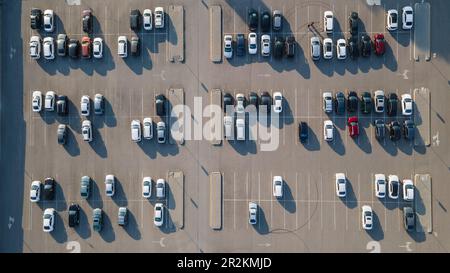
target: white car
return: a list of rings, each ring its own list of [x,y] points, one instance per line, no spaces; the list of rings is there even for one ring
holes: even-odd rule
[[[162,203],[156,203],[154,209],[154,222],[155,226],[159,227],[163,225],[164,213],[164,207]]]
[[[232,58],[233,54],[233,49],[232,42],[233,44],[232,38],[233,40],[232,35],[224,35],[224,56],[227,58]]]
[[[402,27],[404,30],[408,30],[412,29],[413,25],[413,8],[410,6],[406,6],[402,8]]]
[[[339,39],[336,44],[337,58],[340,60],[346,59],[347,55],[346,54],[346,40],[344,39]]]
[[[34,181],[31,183],[30,192],[30,201],[33,202],[39,202],[40,198],[41,181]]]
[[[91,121],[88,120],[84,120],[82,123],[82,132],[83,140],[87,142],[91,142],[92,140],[92,130]]]
[[[388,178],[388,183],[389,189],[388,194],[391,199],[398,199],[400,190],[400,184],[399,179],[397,175],[389,175]]]
[[[321,45],[320,40],[318,37],[314,36],[315,37],[311,37],[310,43],[311,47],[311,58],[315,61],[319,60],[321,55]]]
[[[324,14],[323,21],[324,27],[324,31],[327,33],[332,33],[333,31],[333,12],[331,11],[325,11]]]
[[[43,54],[45,59],[50,60],[54,59],[55,58],[54,51],[54,38],[52,37],[45,37],[43,41]]]
[[[385,102],[385,95],[383,90],[378,90],[374,92],[375,110],[376,113],[382,113],[384,112]]]
[[[225,138],[230,139],[232,139],[233,135],[232,136],[233,132],[232,128],[233,126],[233,117],[231,116],[225,116],[224,119],[224,134]]]
[[[42,93],[39,91],[33,91],[32,96],[32,108],[33,112],[40,112],[42,109]]]
[[[155,19],[155,28],[164,28],[164,11],[163,7],[156,7],[154,13]]]
[[[126,36],[119,36],[118,39],[118,55],[123,58],[126,58],[127,56],[127,46],[128,44]]]
[[[249,54],[253,54],[251,55],[257,54],[257,34],[253,32],[248,34],[248,50]]]
[[[398,26],[398,14],[397,10],[393,9],[387,11],[387,24],[386,26],[387,30],[392,31],[397,30]]]
[[[41,39],[37,36],[33,36],[30,38],[29,49],[29,53],[31,58],[34,59],[38,59],[40,58],[41,44]]]
[[[346,195],[346,178],[344,173],[336,173],[335,175],[336,193],[338,197],[345,197]]]
[[[264,56],[269,56],[270,54],[270,48],[271,40],[270,35],[269,35],[266,34],[261,36],[261,55]]]
[[[115,179],[114,175],[110,174],[105,176],[105,192],[106,196],[112,197],[114,195],[115,191]]]
[[[49,10],[49,9],[44,11],[44,15],[43,19],[44,29],[46,32],[53,32],[54,30],[54,14],[53,10]]]
[[[103,57],[103,39],[99,37],[98,37],[93,40],[93,54],[94,58],[95,58],[99,59]]]
[[[243,141],[246,139],[245,128],[245,118],[241,117],[238,116],[236,119],[236,139],[239,140]]]
[[[324,92],[322,96],[323,98],[323,109],[325,113],[331,113],[333,110],[333,104],[332,93],[330,92]]]
[[[152,30],[152,13],[151,9],[145,9],[143,12],[143,28],[146,30]]]
[[[281,176],[274,176],[273,179],[273,196],[277,198],[281,198],[283,195],[283,180]]]
[[[153,126],[152,119],[149,117],[145,118],[144,117],[143,124],[143,135],[144,139],[149,139],[149,140],[153,138]]]
[[[89,116],[90,114],[90,100],[89,96],[85,95],[84,94],[81,98],[80,104],[81,114],[83,116]]]
[[[132,120],[131,125],[131,138],[133,142],[140,142],[141,140],[141,125],[139,120]]]
[[[374,182],[375,192],[376,197],[380,198],[384,198],[386,194],[386,182],[385,175],[383,174],[375,174],[375,178]]]
[[[162,121],[161,121],[157,123],[157,139],[159,144],[164,144],[166,141],[166,127],[164,122]]]
[[[144,177],[142,183],[142,196],[145,198],[149,198],[151,197],[152,187],[152,181],[151,177]]]
[[[244,113],[245,109],[245,96],[241,93],[240,93],[236,95],[236,112],[239,113]]]
[[[46,111],[54,111],[55,105],[56,95],[54,91],[48,91],[45,96],[45,100],[44,105]]]
[[[156,185],[156,197],[159,198],[164,198],[165,196],[165,180],[161,178],[157,180]]]
[[[54,229],[55,213],[55,209],[51,208],[46,208],[43,215],[43,231],[47,233],[52,232]]]
[[[362,206],[362,228],[366,230],[371,230],[373,225],[373,213],[371,207],[367,205],[363,205],[365,206]]]
[[[411,116],[413,111],[413,102],[412,98],[410,94],[403,94],[401,97],[402,110],[402,114],[405,116]]]
[[[408,179],[404,179],[403,182],[403,199],[406,201],[413,201],[414,197],[414,186],[412,180]]]
[[[324,140],[327,141],[333,141],[333,137],[334,129],[333,122],[330,120],[325,120],[324,123]]]
[[[323,55],[324,59],[331,59],[333,57],[333,53],[332,48],[333,47],[332,40],[331,38],[325,38],[323,41]]]
[[[273,94],[274,106],[273,104],[273,109],[275,113],[281,113],[282,111],[282,105],[283,97],[281,92],[276,92]]]
[[[249,202],[249,224],[255,225],[256,223],[257,225],[257,208],[258,208],[257,204],[253,202]]]

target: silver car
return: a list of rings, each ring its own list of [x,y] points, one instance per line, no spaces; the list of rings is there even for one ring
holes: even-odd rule
[[[249,224],[255,225],[256,223],[257,225],[257,211],[258,207],[257,204],[253,202],[249,202]]]
[[[96,94],[94,98],[94,113],[97,115],[102,115],[104,112],[104,98],[102,94]]]
[[[319,60],[321,55],[321,46],[320,39],[317,37],[312,37],[310,41],[311,45],[311,58],[315,61]]]
[[[282,16],[281,11],[277,10],[274,10],[273,13],[273,29],[276,30],[280,30],[282,27]]]
[[[123,58],[126,58],[127,56],[127,44],[128,44],[126,36],[119,36],[118,39],[118,55]]]
[[[119,207],[118,214],[118,225],[123,226],[127,225],[128,221],[128,215],[127,208],[125,207]]]
[[[55,58],[54,51],[55,51],[54,48],[55,47],[54,42],[54,38],[52,37],[45,37],[43,41],[43,54],[45,59],[50,60],[51,60]]]
[[[45,100],[45,104],[44,106],[46,111],[54,111],[55,107],[54,107],[55,105],[56,95],[54,91],[49,91],[46,93]]]
[[[161,178],[157,180],[156,185],[156,197],[159,198],[164,198],[165,196],[165,180]]]
[[[38,59],[40,58],[41,44],[41,39],[37,36],[33,36],[30,38],[29,49],[29,53],[31,58],[34,59]]]
[[[103,42],[102,38],[98,37],[93,40],[93,54],[94,58],[95,58],[99,59],[103,57]]]
[[[140,142],[141,140],[141,125],[139,120],[132,120],[131,125],[131,138],[133,142]]]
[[[39,91],[33,91],[32,96],[32,108],[33,112],[40,112],[42,109],[42,93]]]
[[[166,130],[165,123],[162,121],[161,121],[157,123],[157,133],[158,143],[163,144],[166,142],[165,131]]]
[[[145,139],[152,139],[153,137],[153,126],[152,119],[149,117],[145,118],[144,117],[143,124],[143,134]]]
[[[90,112],[90,101],[89,96],[85,95],[84,94],[81,98],[80,104],[81,114],[83,116],[89,116]]]
[[[44,30],[47,32],[53,32],[54,30],[54,14],[53,10],[49,10],[49,9],[44,11],[44,15],[43,19],[44,23]]]
[[[92,140],[92,130],[91,121],[87,120],[84,120],[82,124],[82,132],[83,140],[87,142],[91,142]]]
[[[269,35],[266,34],[261,36],[261,55],[266,57],[270,55],[270,48],[271,40],[270,35]]]

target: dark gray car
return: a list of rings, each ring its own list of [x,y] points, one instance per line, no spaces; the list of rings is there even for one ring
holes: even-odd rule
[[[345,96],[343,92],[340,91],[335,94],[335,109],[336,113],[340,115],[344,114],[345,110]]]
[[[403,130],[404,138],[408,140],[414,140],[415,134],[415,126],[413,121],[411,120],[405,120],[403,124]]]
[[[65,34],[58,34],[57,39],[57,55],[60,56],[66,56],[67,52],[67,35]]]
[[[62,124],[61,124],[58,126],[57,133],[58,144],[64,145],[66,143],[66,139],[67,133],[66,125]]]
[[[131,39],[131,54],[134,56],[139,56],[140,54],[140,47],[139,38],[135,36],[134,35]]]
[[[245,54],[246,49],[245,46],[245,38],[244,34],[237,34],[236,39],[236,55],[239,56],[244,56]]]
[[[103,219],[102,214],[103,216],[102,210],[99,208],[97,208],[93,210],[93,230],[97,232],[99,232],[102,230],[103,224]]]
[[[99,94],[96,94],[94,100],[94,113],[97,115],[102,115],[104,112],[104,107],[105,109],[104,103],[104,99],[103,95]]]
[[[374,122],[376,137],[379,141],[383,140],[385,136],[385,125],[383,120],[379,119],[378,119],[374,121]]]
[[[403,210],[404,226],[405,230],[410,231],[412,231],[415,227],[415,214],[412,208],[413,207],[404,207]]]
[[[80,188],[80,192],[81,198],[85,199],[89,199],[88,198],[90,194],[91,180],[89,176],[83,176],[81,179]]]

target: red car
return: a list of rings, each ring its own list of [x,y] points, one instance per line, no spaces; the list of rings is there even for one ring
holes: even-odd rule
[[[379,56],[383,55],[385,52],[385,42],[384,35],[380,33],[374,35],[374,46],[375,54]]]
[[[351,116],[353,117],[349,117],[348,120],[349,134],[351,137],[355,137],[359,135],[359,131],[358,120],[357,116]]]
[[[86,58],[87,59],[91,58],[91,44],[92,46],[91,39],[88,37],[86,36],[82,38],[81,45],[81,52],[82,58]]]

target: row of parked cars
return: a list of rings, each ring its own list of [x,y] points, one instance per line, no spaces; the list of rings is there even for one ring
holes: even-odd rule
[[[30,201],[37,204],[41,199],[41,188],[43,187],[42,199],[47,200],[53,200],[55,193],[55,180],[51,177],[49,177],[44,180],[44,184],[37,180],[31,183],[30,192]],[[52,232],[54,228],[55,216],[56,211],[52,208],[48,208],[44,211],[43,218],[43,232]],[[74,227],[78,225],[80,220],[80,206],[75,203],[71,203],[68,210],[68,219],[69,227]],[[92,180],[89,176],[84,176],[81,178],[80,189],[80,195],[82,199],[88,199],[90,195]],[[155,226],[162,226],[164,219],[164,205],[160,202],[155,204],[154,213],[154,222]],[[105,194],[109,197],[113,197],[115,193],[115,176],[111,174],[105,176]],[[93,210],[93,229],[98,232],[100,232],[103,226],[102,215],[102,211],[99,207]],[[161,178],[156,180],[155,192],[156,198],[162,200],[166,197],[166,183],[164,179]],[[152,177],[144,177],[142,183],[142,196],[145,198],[150,198],[152,194]],[[127,224],[128,212],[126,207],[120,207],[118,213],[118,224],[124,226]]]
[[[274,37],[273,44],[270,34],[263,34],[260,39],[261,55],[265,57],[270,56],[273,45],[273,56],[276,58],[281,58],[285,55],[288,57],[294,57],[295,53],[295,43],[296,45],[295,37],[291,35],[284,38],[283,36],[277,35]],[[233,35],[229,34],[224,35],[224,51],[223,53],[225,58],[229,59],[233,57],[234,48],[236,47],[236,56],[244,56],[246,51],[251,55],[257,54],[258,50],[258,35],[254,32],[248,33],[248,41],[247,50],[246,49],[246,42],[244,34],[236,34],[236,40],[233,39]]]

